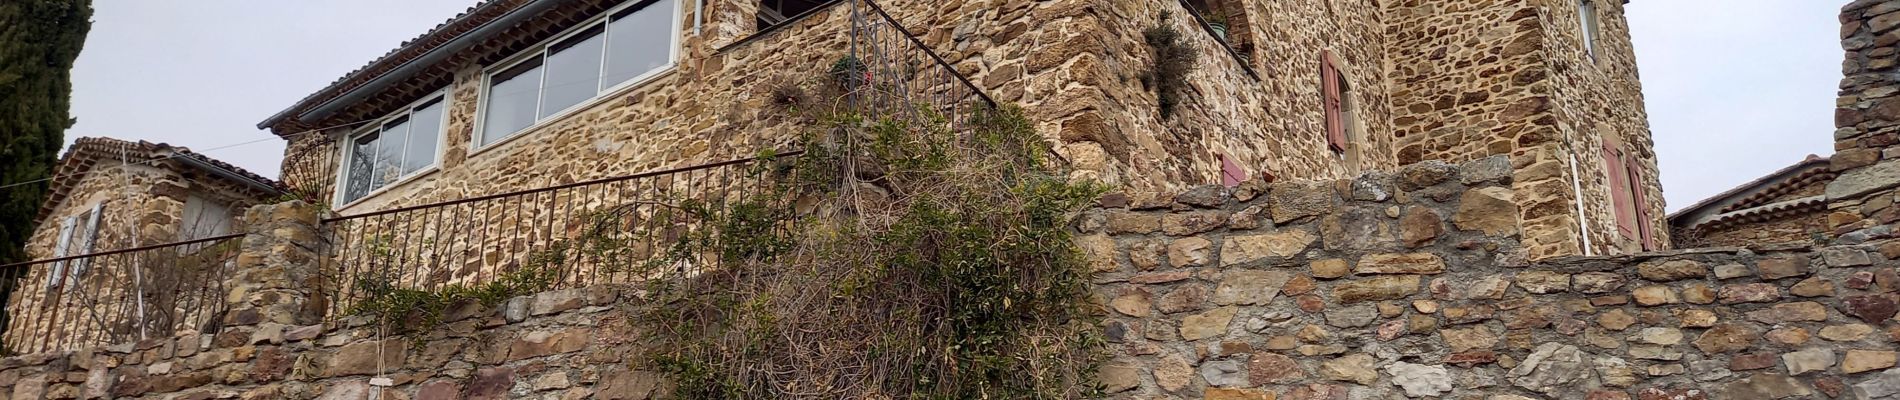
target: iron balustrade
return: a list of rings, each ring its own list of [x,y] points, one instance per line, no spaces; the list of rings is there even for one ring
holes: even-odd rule
[[[327,300],[326,314],[333,317],[353,314],[352,305],[401,290],[440,291],[455,286],[467,288],[524,276],[548,280],[542,289],[553,290],[609,283],[639,283],[663,269],[697,269],[718,260],[702,253],[684,257],[671,253],[683,240],[712,237],[706,216],[772,189],[773,177],[789,169],[775,159],[795,157],[803,152],[790,152],[767,159],[748,158],[456,200],[323,219],[320,226],[319,290]]]
[[[658,276],[689,277],[718,262],[718,251],[702,247],[693,254],[678,254],[680,241],[719,236],[703,214],[773,189],[773,178],[788,172],[777,162],[750,158],[322,219],[319,228],[316,297],[330,318],[347,315],[355,303],[396,290],[440,290],[454,285],[473,287],[529,271],[549,276],[548,290],[608,283],[636,283]],[[215,334],[228,307],[225,283],[233,272],[242,234],[0,266],[0,278],[8,300],[2,339],[12,352],[42,352],[170,336],[187,331]],[[847,105],[867,118],[895,119],[920,126],[946,126],[951,134],[964,135],[976,107],[995,108],[996,102],[873,0],[851,0],[849,57],[832,66],[833,77],[850,83]],[[297,198],[324,205],[336,183],[336,141],[322,138],[294,144],[284,164],[284,178]],[[787,159],[803,154],[797,151],[778,155]],[[84,265],[82,274],[65,267]],[[67,277],[53,278],[56,269]]]
[[[71,350],[85,347],[171,337],[187,332],[218,333],[227,305],[227,282],[236,271],[236,260],[242,235],[227,235],[202,239],[10,264],[0,267],[0,285],[4,285],[6,302],[5,331],[0,336],[9,352],[24,353]]]

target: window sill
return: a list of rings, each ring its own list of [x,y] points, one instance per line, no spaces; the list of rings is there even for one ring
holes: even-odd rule
[[[677,70],[677,62],[653,72],[644,77],[632,80],[617,88],[610,89],[602,96],[576,104],[515,132],[492,143],[473,146],[466,158],[470,160],[499,148],[507,147],[525,137],[534,136],[536,132],[566,121],[586,111],[603,105],[611,101],[624,98],[629,93],[672,74]],[[479,122],[483,113],[479,113],[476,117]],[[479,135],[479,129],[475,134]]]
[[[357,199],[332,207],[332,211],[339,213],[351,208],[361,205],[382,195],[420,179],[433,175],[439,171],[440,160],[435,164],[404,177],[398,179],[368,193]]]

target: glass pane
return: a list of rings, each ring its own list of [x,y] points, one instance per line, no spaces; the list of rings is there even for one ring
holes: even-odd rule
[[[377,134],[371,133],[358,138],[350,144],[348,159],[350,160],[345,177],[344,202],[354,201],[363,197],[371,190],[370,178],[373,173],[373,163]]]
[[[415,110],[410,117],[411,126],[403,160],[402,175],[408,175],[434,164],[438,152],[437,147],[442,128],[443,102],[438,99]]]
[[[676,0],[660,0],[654,4],[615,16],[608,26],[609,46],[603,86],[614,86],[668,64],[671,60],[672,39],[677,33],[672,31]]]
[[[539,82],[541,76],[540,59],[535,59],[505,70],[491,78],[491,86],[487,94],[484,118],[480,144],[485,145],[492,143],[532,124],[535,119]]]
[[[408,134],[409,126],[407,116],[384,124],[377,148],[377,156],[375,160],[374,174],[371,179],[372,190],[382,187],[397,180],[402,172],[404,149]]]
[[[543,91],[543,98],[539,116],[546,117],[586,100],[593,98],[599,89],[602,49],[605,41],[598,26],[550,46],[547,58],[547,76]]]

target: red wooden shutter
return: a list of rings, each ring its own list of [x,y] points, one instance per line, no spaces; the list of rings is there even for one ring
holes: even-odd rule
[[[1658,249],[1651,231],[1649,211],[1647,205],[1645,191],[1641,176],[1638,172],[1639,167],[1637,163],[1632,160],[1628,152],[1618,152],[1622,157],[1618,160],[1624,167],[1622,171],[1626,176],[1625,181],[1630,192],[1631,208],[1636,211],[1633,216],[1636,220],[1635,227],[1645,250],[1654,250]]]
[[[1628,211],[1633,204],[1627,181],[1628,174],[1618,150],[1606,144],[1602,151],[1602,158],[1605,164],[1605,169],[1609,182],[1613,210],[1619,230],[1623,237],[1635,237],[1637,230],[1635,226],[1636,218]]]
[[[1223,154],[1220,156],[1222,185],[1229,188],[1236,187],[1247,179],[1246,172],[1242,169],[1227,156]]]
[[[1334,151],[1343,152],[1345,148],[1346,138],[1344,125],[1340,78],[1333,55],[1330,51],[1323,50],[1321,71],[1323,104],[1325,119],[1326,136],[1329,147]]]

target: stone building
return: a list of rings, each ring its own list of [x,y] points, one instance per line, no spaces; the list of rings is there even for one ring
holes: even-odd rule
[[[1668,216],[1675,248],[1730,246],[1741,247],[1783,244],[1810,243],[1828,237],[1826,185],[1838,174],[1830,168],[1830,158],[1811,155],[1802,161],[1679,210]]]
[[[123,254],[117,256],[66,260],[60,258],[220,237],[241,232],[240,218],[246,207],[275,200],[284,194],[282,186],[275,181],[190,150],[161,143],[135,142],[99,137],[78,138],[60,159],[25,251],[35,260],[54,260],[27,265],[22,283],[8,295],[7,306],[10,327],[32,327],[12,330],[4,337],[10,349],[38,339],[18,335],[22,329],[46,333],[56,328],[65,334],[47,337],[103,339],[105,332],[76,315],[80,312],[134,313],[120,302],[138,300],[126,293],[142,287],[148,295],[158,295],[158,286],[200,285],[204,279],[168,275],[184,271],[176,261],[196,254],[222,250],[210,243]],[[111,334],[127,334],[128,327],[113,327]]]
[[[1292,0],[1265,2],[1222,0],[1149,1],[1003,0],[936,2],[893,0],[879,5],[910,37],[870,44],[852,32],[881,18],[859,1],[659,0],[491,0],[478,4],[259,123],[289,141],[285,181],[315,190],[340,213],[352,214],[751,156],[762,149],[789,146],[797,126],[769,106],[775,82],[799,82],[823,75],[839,60],[921,44],[994,100],[1021,105],[1078,178],[1098,179],[1150,198],[1198,184],[1280,179],[1335,179],[1431,159],[1461,162],[1508,153],[1523,226],[1535,257],[1632,252],[1668,244],[1656,168],[1621,0],[1421,1]],[[1185,76],[1154,76],[1155,50],[1143,33],[1157,26],[1173,27],[1197,58]],[[1164,117],[1158,104],[1160,79],[1180,79],[1179,100]]]

